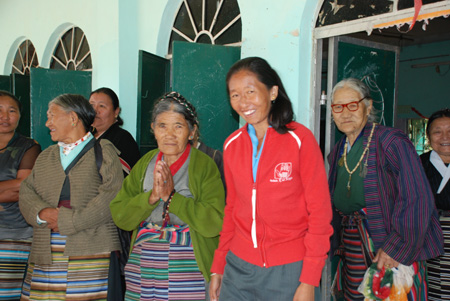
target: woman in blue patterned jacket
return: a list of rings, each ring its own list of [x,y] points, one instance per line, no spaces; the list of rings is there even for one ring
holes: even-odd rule
[[[332,250],[341,258],[333,289],[335,294],[342,294],[346,300],[364,300],[364,296],[357,291],[365,272],[372,263],[376,263],[378,270],[398,268],[399,264],[414,267],[414,284],[408,296],[408,300],[427,300],[427,292],[425,277],[425,260],[443,254],[443,240],[432,192],[418,156],[412,144],[403,132],[374,123],[375,116],[369,89],[365,84],[356,79],[349,78],[337,83],[332,92],[332,113],[335,124],[344,135],[338,142],[330,154],[329,159],[330,164],[329,183],[334,212],[333,224],[335,231],[332,241]]]

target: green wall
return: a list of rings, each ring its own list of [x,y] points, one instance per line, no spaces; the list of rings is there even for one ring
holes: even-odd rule
[[[419,115],[412,111],[411,107],[416,108],[419,112],[428,117],[434,112],[444,107],[450,107],[450,41],[426,44],[424,45],[404,47],[400,53],[400,60],[398,82],[398,97],[397,116],[400,118],[420,118]],[[413,65],[429,64],[437,62],[447,62],[447,65],[440,65],[438,70],[433,66],[418,68],[412,68]]]

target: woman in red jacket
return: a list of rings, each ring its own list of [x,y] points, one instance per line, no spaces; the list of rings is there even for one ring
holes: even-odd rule
[[[224,166],[227,189],[227,202],[223,227],[211,270],[213,275],[210,286],[211,300],[228,300],[314,300],[314,287],[318,286],[329,248],[329,239],[332,233],[330,198],[322,155],[314,136],[307,128],[293,120],[292,106],[279,77],[266,61],[257,57],[242,59],[230,68],[226,80],[232,108],[248,123],[227,138],[224,145]]]

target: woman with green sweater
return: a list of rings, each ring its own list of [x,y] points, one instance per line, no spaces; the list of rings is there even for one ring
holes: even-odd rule
[[[122,188],[110,205],[113,219],[118,227],[133,232],[132,247],[128,263],[125,268],[125,275],[127,288],[125,300],[152,300],[167,299],[200,300],[205,299],[205,293],[210,277],[209,272],[212,262],[214,252],[217,247],[223,218],[224,202],[224,190],[219,171],[213,160],[203,153],[191,146],[198,123],[195,108],[178,93],[172,92],[165,95],[156,102],[153,110],[151,126],[159,148],[149,152],[139,160],[123,183]]]

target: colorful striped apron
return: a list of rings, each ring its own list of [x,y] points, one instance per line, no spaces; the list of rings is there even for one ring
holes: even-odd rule
[[[66,237],[55,232],[51,232],[51,244],[52,264],[48,265],[41,265],[33,263],[29,264],[23,287],[21,300],[72,300],[76,301],[91,300],[106,300],[107,296],[107,287],[111,252],[107,252],[99,254],[82,256],[63,256],[66,243]]]
[[[332,288],[332,293],[336,298],[340,298],[351,301],[364,300],[364,296],[358,292],[358,288],[364,277],[365,272],[371,264],[376,253],[369,231],[365,208],[350,215],[342,215],[341,245],[334,255],[340,256],[338,266]],[[426,265],[423,261],[413,262],[413,267],[415,271],[414,283],[408,296],[408,301],[422,301],[427,300]]]
[[[15,240],[0,240],[0,300],[19,300],[20,298],[23,280],[31,247],[31,237],[30,239],[17,241]]]
[[[188,226],[176,226],[170,225],[166,227],[161,231],[159,226],[152,223],[142,222],[138,230],[137,238],[125,269],[125,274],[127,290],[125,296],[125,300],[205,300],[205,280],[198,267],[194,254]]]

